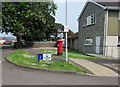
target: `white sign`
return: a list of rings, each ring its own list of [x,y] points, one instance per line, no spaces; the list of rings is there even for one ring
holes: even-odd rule
[[[68,26],[64,26],[64,32],[68,32],[69,31],[69,27]]]
[[[52,58],[51,54],[43,54],[43,60],[52,60]]]

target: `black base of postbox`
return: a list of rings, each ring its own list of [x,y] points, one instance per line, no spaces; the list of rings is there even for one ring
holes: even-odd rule
[[[57,53],[57,55],[62,56],[62,53]]]

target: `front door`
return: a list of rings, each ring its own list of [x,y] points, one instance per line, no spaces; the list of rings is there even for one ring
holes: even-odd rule
[[[100,36],[96,36],[96,53],[98,53],[99,55],[100,51]]]

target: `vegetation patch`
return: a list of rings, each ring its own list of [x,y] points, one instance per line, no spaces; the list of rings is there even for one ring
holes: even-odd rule
[[[79,67],[69,62],[62,61],[50,60],[52,61],[42,60],[38,61],[37,58],[37,57],[30,53],[26,51],[21,50],[18,50],[14,51],[11,55],[7,57],[8,60],[14,63],[21,65],[32,67],[45,69],[56,70],[63,70],[73,72],[79,72],[88,73],[84,70],[83,70]]]
[[[3,47],[10,46],[12,45],[0,45],[0,47]]]
[[[70,58],[74,58],[87,59],[105,59],[103,58],[95,57],[86,55],[81,53],[77,51],[72,50],[68,50],[68,57]],[[57,54],[57,49],[36,49],[39,51],[52,54],[55,56],[59,56]],[[65,57],[65,50],[63,50],[63,55],[60,57]]]

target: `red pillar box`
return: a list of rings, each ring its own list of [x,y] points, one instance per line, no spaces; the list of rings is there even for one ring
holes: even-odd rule
[[[57,45],[58,47],[57,51],[57,55],[62,55],[62,47],[63,49],[62,44],[63,40],[57,40]]]

